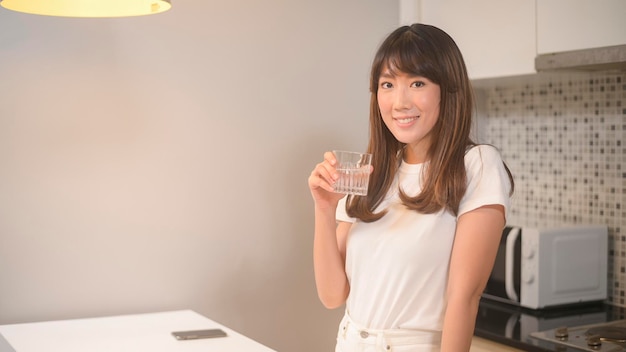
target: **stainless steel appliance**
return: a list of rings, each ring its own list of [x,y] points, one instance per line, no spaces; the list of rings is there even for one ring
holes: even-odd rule
[[[614,46],[601,47],[538,55],[535,59],[535,67],[538,72],[543,71],[572,70],[590,71],[601,70],[626,70],[626,45],[618,45]]]
[[[608,230],[605,225],[578,225],[573,226],[545,229],[518,227],[508,227],[504,230],[494,266],[483,295],[485,298],[533,309],[540,309],[565,305],[606,300],[607,294]]]
[[[531,334],[541,331],[545,331],[565,326],[573,327],[578,326],[604,323],[625,318],[624,312],[621,308],[598,302],[583,305],[569,306],[543,310],[528,309],[483,298],[480,303],[476,321],[475,335],[495,341],[524,351],[537,352],[579,352],[580,350],[565,346],[558,346],[551,342],[532,337]]]
[[[572,348],[577,351],[610,352],[619,352],[626,351],[626,320],[617,320],[610,322],[570,327],[566,326],[557,327],[552,329],[530,333],[530,336],[537,339],[550,342],[557,346],[561,346],[563,351],[567,348]]]

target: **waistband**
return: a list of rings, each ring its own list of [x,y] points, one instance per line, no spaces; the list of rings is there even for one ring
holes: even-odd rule
[[[425,345],[440,346],[441,342],[441,331],[424,330],[416,329],[369,329],[364,327],[353,321],[346,311],[339,328],[339,334],[348,339],[359,340],[365,343],[369,343],[381,346],[383,350],[390,350],[394,346],[419,345]]]

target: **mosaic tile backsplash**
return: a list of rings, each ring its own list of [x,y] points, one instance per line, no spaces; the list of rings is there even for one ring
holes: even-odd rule
[[[480,88],[479,116],[481,140],[499,147],[516,180],[516,190],[508,220],[509,224],[536,227],[548,227],[577,224],[606,224],[609,229],[609,303],[626,308],[626,72],[575,73],[539,74],[513,80],[492,83]]]

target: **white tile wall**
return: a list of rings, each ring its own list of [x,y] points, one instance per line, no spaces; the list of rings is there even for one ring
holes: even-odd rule
[[[481,92],[484,99],[481,123],[483,141],[499,147],[516,180],[516,190],[509,219],[510,224],[526,226],[547,227],[569,224],[600,223],[609,226],[609,302],[626,308],[626,72],[596,72],[592,73],[566,73],[530,76],[505,83],[492,83]]]

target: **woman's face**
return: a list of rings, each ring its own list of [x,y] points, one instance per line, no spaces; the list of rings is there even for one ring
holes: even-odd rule
[[[437,121],[439,115],[440,99],[440,86],[424,77],[416,76],[400,72],[394,74],[388,69],[383,70],[379,79],[377,97],[379,107],[384,123],[399,142],[406,144],[411,148],[405,156],[411,158],[407,162],[417,163],[425,161],[426,154],[431,144],[431,132]]]

